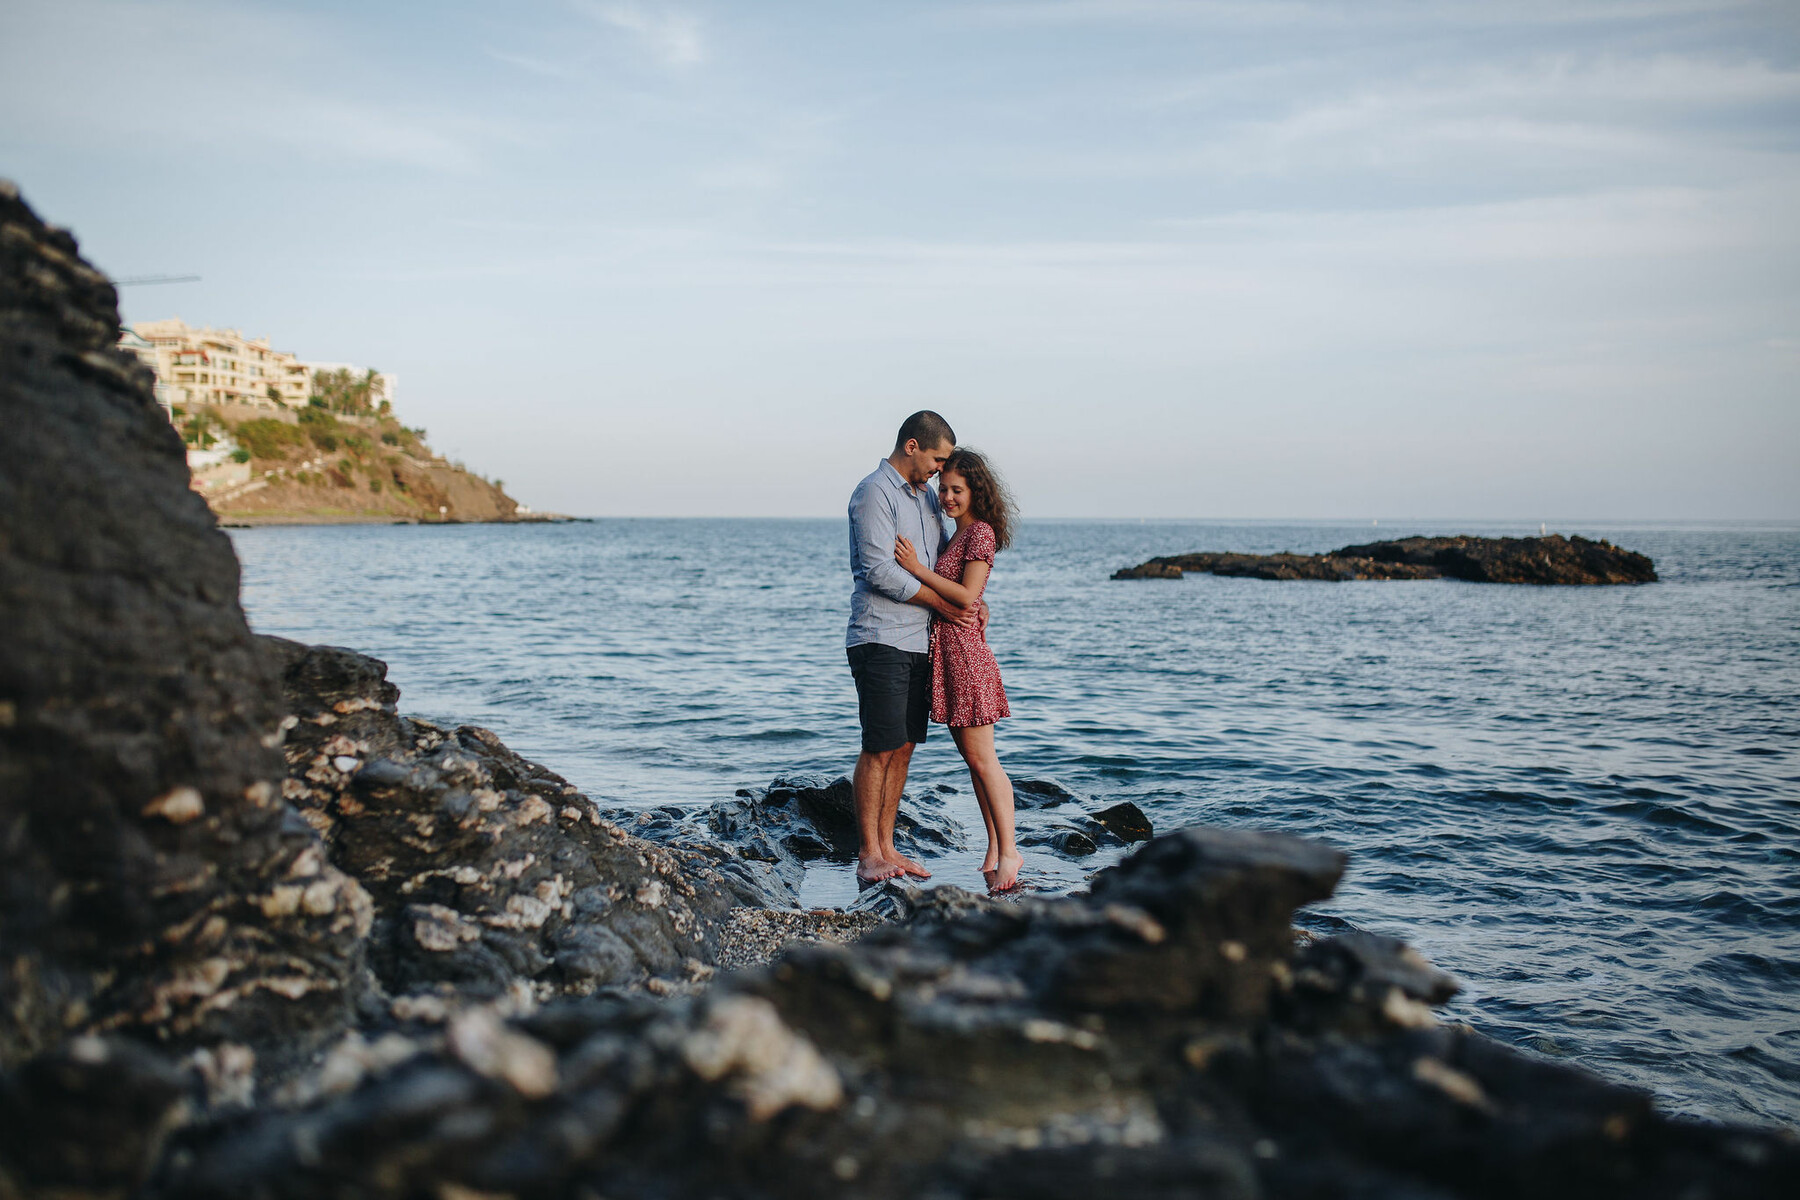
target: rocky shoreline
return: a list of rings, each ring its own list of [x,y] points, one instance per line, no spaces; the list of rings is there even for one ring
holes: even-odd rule
[[[1643,1093],[1516,1052],[1433,1016],[1457,984],[1398,941],[1362,934],[1296,940],[1294,910],[1332,894],[1346,863],[1330,846],[1280,835],[1194,827],[1155,836],[1135,809],[1092,810],[1045,781],[1020,788],[1043,853],[1082,859],[1108,837],[1137,848],[1075,895],[994,900],[957,889],[873,888],[842,914],[795,907],[806,863],[845,853],[843,783],[787,778],[703,808],[610,812],[485,730],[406,718],[382,663],[351,651],[254,636],[242,615],[232,546],[188,481],[180,440],[154,404],[146,372],[116,350],[116,295],[73,243],[0,189],[0,406],[16,464],[0,483],[0,846],[0,1198],[319,1197],[986,1197],[1789,1196],[1800,1187],[1800,1144],[1791,1133],[1668,1118]],[[962,835],[936,796],[912,797],[903,834],[924,853]]]
[[[1618,547],[1604,539],[1594,541],[1578,536],[1549,535],[1534,538],[1420,537],[1348,546],[1328,553],[1311,555],[1282,554],[1198,553],[1160,557],[1114,572],[1113,579],[1179,579],[1189,572],[1276,580],[1318,580],[1323,581],[1457,579],[1472,582],[1552,585],[1608,585],[1653,582],[1657,579],[1653,562],[1647,556]]]

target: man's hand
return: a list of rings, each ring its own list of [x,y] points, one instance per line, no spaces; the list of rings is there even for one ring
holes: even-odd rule
[[[971,608],[963,608],[940,598],[942,607],[937,610],[940,616],[951,623],[970,629],[982,628],[985,620],[985,601]]]
[[[978,602],[974,609],[977,614],[977,626],[985,637],[985,630],[989,621],[990,613],[985,599]]]

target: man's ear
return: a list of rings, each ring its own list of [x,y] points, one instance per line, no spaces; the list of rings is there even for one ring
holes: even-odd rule
[[[920,449],[919,444],[916,438],[909,438],[902,448],[902,454],[906,457],[910,458],[916,455]]]

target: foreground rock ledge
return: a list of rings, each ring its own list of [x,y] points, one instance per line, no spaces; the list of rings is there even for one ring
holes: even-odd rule
[[[1318,580],[1331,581],[1453,578],[1473,582],[1560,585],[1632,584],[1657,581],[1654,565],[1649,557],[1612,545],[1609,541],[1552,535],[1533,538],[1421,537],[1349,546],[1325,554],[1309,555],[1282,554],[1198,553],[1155,558],[1115,572],[1112,579],[1179,578],[1189,572],[1279,580]]]

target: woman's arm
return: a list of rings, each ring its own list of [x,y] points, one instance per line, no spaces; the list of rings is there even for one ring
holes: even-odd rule
[[[934,590],[934,585],[941,586],[948,582],[932,574],[933,584],[921,583],[917,591],[905,602],[930,609],[941,619],[951,623],[971,628],[985,628],[985,604],[971,608],[951,602]]]
[[[991,569],[991,563],[979,560],[964,564],[961,581],[954,581],[925,568],[917,555],[916,548],[905,537],[897,537],[894,560],[905,570],[952,604],[962,608],[968,608],[976,603]]]

